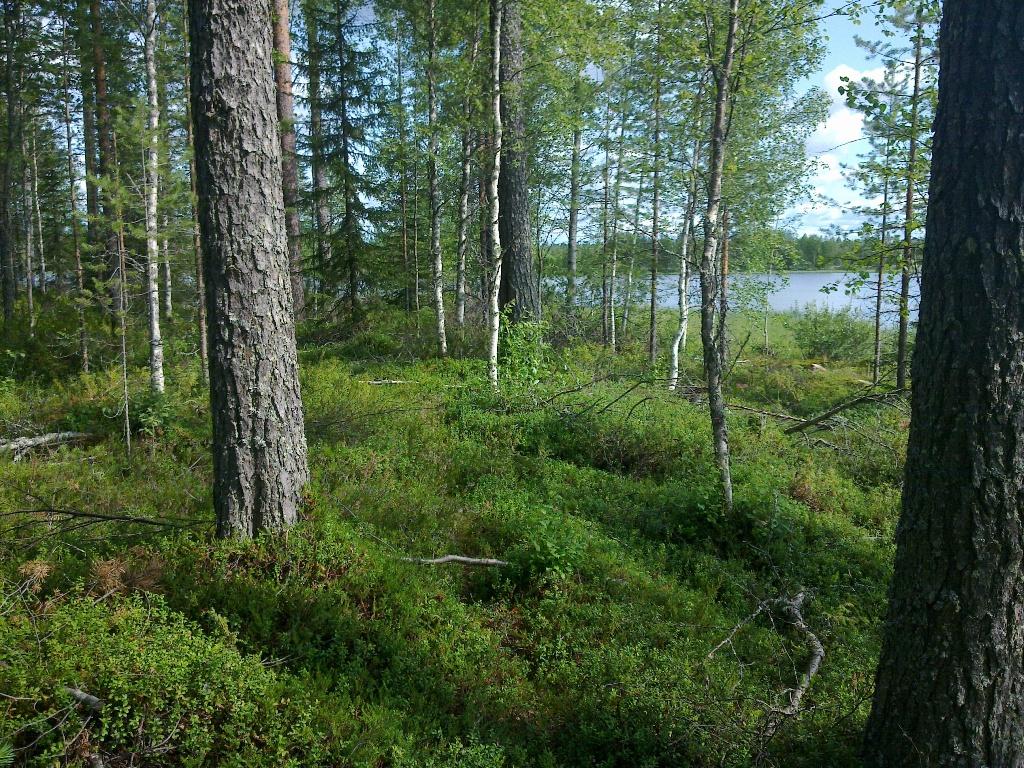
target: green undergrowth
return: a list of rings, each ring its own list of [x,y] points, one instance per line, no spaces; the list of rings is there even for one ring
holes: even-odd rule
[[[757,411],[808,415],[861,391],[859,368],[811,369],[807,361],[754,355],[737,363],[728,381],[730,412],[737,503],[729,515],[722,508],[694,345],[685,354],[684,388],[669,394],[659,371],[645,370],[640,349],[614,356],[594,343],[549,349],[524,336],[507,339],[502,391],[490,392],[481,360],[419,358],[418,337],[389,316],[336,338],[327,333],[305,344],[301,363],[312,478],[301,523],[285,535],[242,544],[212,540],[208,408],[195,368],[184,362],[168,371],[168,395],[146,397],[144,370],[131,378],[133,451],[126,453],[116,371],[45,384],[8,380],[0,385],[0,425],[6,435],[68,427],[96,436],[85,444],[0,462],[0,527],[8,544],[0,558],[0,756],[8,746],[23,766],[85,765],[98,754],[110,765],[367,766],[853,766],[869,698],[890,561],[902,450],[901,416],[872,407],[849,414],[857,428],[823,437],[784,434],[789,422]],[[826,658],[795,718],[777,714],[809,658],[806,638],[762,604],[806,592],[804,617],[826,648]],[[501,567],[422,564],[408,560],[448,554],[504,560]],[[98,713],[76,702],[66,688],[84,691],[104,701]]]

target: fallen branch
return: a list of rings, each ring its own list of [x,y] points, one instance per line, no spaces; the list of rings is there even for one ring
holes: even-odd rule
[[[785,434],[792,434],[801,432],[811,427],[816,426],[844,411],[867,402],[878,402],[905,393],[907,389],[898,389],[887,392],[869,392],[839,404],[819,415],[787,428],[783,430]]]
[[[786,690],[789,702],[786,706],[775,708],[773,712],[783,716],[792,716],[798,713],[802,699],[818,671],[825,656],[824,645],[806,623],[802,615],[802,608],[806,600],[806,593],[801,592],[790,599],[778,599],[774,604],[780,607],[783,618],[806,638],[807,644],[811,652],[811,657],[805,670],[800,676],[797,687]]]
[[[470,566],[485,567],[505,567],[511,564],[507,561],[490,558],[475,558],[457,555],[447,555],[437,558],[416,558],[408,557],[402,558],[403,561],[420,564],[431,565],[453,563]]]
[[[0,453],[12,452],[16,458],[29,451],[39,448],[58,446],[69,443],[80,442],[89,439],[93,436],[87,433],[66,431],[50,433],[34,437],[25,437],[0,443]]]
[[[361,380],[360,383],[377,386],[388,385],[418,384],[419,382],[408,380],[381,379],[379,380]]]
[[[73,687],[65,686],[64,691],[70,695],[77,703],[90,710],[97,713],[103,709],[104,704],[99,698]]]

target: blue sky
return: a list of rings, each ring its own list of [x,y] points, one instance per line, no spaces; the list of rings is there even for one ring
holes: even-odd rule
[[[805,87],[822,87],[832,99],[827,121],[818,127],[807,143],[808,155],[820,164],[812,180],[815,198],[798,206],[792,211],[793,225],[798,233],[827,233],[836,227],[850,231],[858,226],[860,218],[852,209],[865,201],[847,186],[843,170],[856,165],[858,155],[866,149],[861,116],[846,106],[838,91],[843,75],[856,80],[865,75],[881,77],[881,62],[869,60],[864,51],[855,44],[854,36],[875,40],[881,37],[870,15],[856,25],[848,17],[838,16],[822,22],[823,31],[828,37],[826,54],[818,71],[804,82]]]

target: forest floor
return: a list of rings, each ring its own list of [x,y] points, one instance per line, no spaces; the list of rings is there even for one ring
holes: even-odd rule
[[[907,414],[894,404],[866,403],[814,429],[787,435],[784,429],[865,391],[863,366],[805,360],[782,329],[775,353],[739,348],[727,382],[737,503],[731,516],[722,513],[706,406],[701,400],[697,332],[692,331],[681,390],[668,392],[661,372],[644,372],[642,341],[619,356],[588,342],[540,349],[527,334],[509,338],[500,394],[486,387],[483,360],[459,356],[471,344],[453,333],[453,359],[431,358],[427,313],[419,336],[404,317],[383,312],[345,333],[309,332],[300,355],[312,478],[302,522],[285,536],[244,543],[213,540],[208,401],[194,358],[172,355],[166,397],[148,396],[144,366],[132,367],[132,454],[121,435],[119,370],[61,378],[0,378],[0,434],[5,438],[72,429],[92,436],[79,444],[0,457],[0,763],[6,751],[19,765],[428,766],[853,766],[872,688],[899,495]],[[815,653],[814,637],[825,657],[797,708],[789,705]],[[424,564],[411,559],[452,555],[503,560],[505,565]]]

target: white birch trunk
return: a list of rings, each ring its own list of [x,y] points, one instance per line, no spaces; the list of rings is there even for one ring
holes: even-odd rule
[[[145,221],[147,250],[146,271],[146,282],[150,345],[150,385],[153,392],[162,393],[165,388],[163,365],[163,347],[160,325],[160,304],[158,274],[160,257],[157,230],[159,123],[159,108],[157,92],[156,53],[156,0],[147,0],[146,23],[144,53],[147,77],[148,117],[148,145],[146,153]]]
[[[498,350],[500,327],[500,314],[499,299],[502,262],[499,229],[499,207],[498,188],[501,158],[502,137],[500,80],[502,8],[500,0],[491,0],[490,6],[492,45],[491,76],[492,98],[493,162],[489,181],[490,231],[492,258],[488,300],[489,313],[488,362],[488,378],[493,388],[498,388]]]

